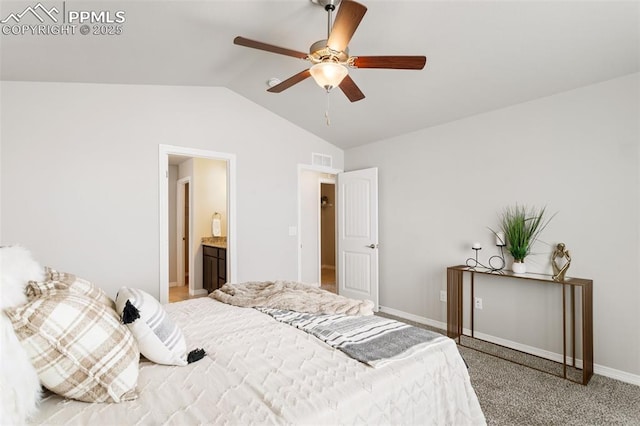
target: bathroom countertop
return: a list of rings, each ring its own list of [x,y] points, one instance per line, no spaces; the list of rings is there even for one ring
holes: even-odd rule
[[[227,247],[227,238],[225,237],[202,237],[201,244],[207,246],[226,249]]]

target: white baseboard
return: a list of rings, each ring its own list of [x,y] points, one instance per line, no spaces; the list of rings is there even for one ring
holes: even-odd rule
[[[412,321],[423,324],[443,330],[446,332],[447,327],[446,323],[430,319],[412,314],[401,311],[391,308],[380,306],[379,309],[382,312]]]
[[[473,337],[503,346],[523,352],[560,363],[562,363],[562,354],[560,354],[534,347],[515,342],[478,332],[476,331]],[[582,368],[582,359],[576,359],[576,364],[577,368]],[[567,364],[572,364],[574,358],[567,356],[566,360]],[[471,335],[471,329],[464,329],[463,331],[467,336]]]
[[[529,346],[497,337],[482,333],[475,332],[474,337],[517,350],[525,352],[558,362],[562,362],[562,354],[560,354]],[[640,386],[640,375],[637,375],[594,363],[594,373],[620,381]],[[447,324],[443,322],[430,319],[391,308],[380,306],[379,311],[401,318],[423,324],[443,330],[447,330]],[[578,368],[582,368],[582,360],[576,358],[576,364]],[[470,329],[463,329],[464,333],[470,335]],[[566,362],[571,363],[572,359],[568,356]]]
[[[597,374],[624,382],[639,386],[640,386],[640,375],[631,374],[623,371],[600,365],[594,364],[594,372]]]
[[[170,282],[169,285],[169,287],[175,287],[179,286],[179,283],[177,282]]]
[[[190,296],[204,296],[208,295],[208,291],[205,289],[196,289],[194,290],[190,289],[189,292]]]

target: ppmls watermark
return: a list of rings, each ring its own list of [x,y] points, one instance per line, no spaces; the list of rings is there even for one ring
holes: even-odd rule
[[[40,2],[34,5],[28,5],[23,10],[13,11],[0,20],[0,33],[4,36],[47,35],[62,36],[79,35],[96,35],[100,36],[119,35],[123,33],[127,13],[123,10],[77,10],[73,8],[68,8],[66,0],[49,7],[45,6]]]

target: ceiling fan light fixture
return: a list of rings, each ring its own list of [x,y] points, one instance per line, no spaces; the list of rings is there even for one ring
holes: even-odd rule
[[[311,75],[319,86],[328,91],[335,87],[339,86],[342,81],[348,74],[348,69],[343,65],[333,62],[322,62],[312,66],[309,71]]]
[[[281,83],[282,82],[279,78],[273,77],[271,78],[269,78],[266,83],[267,83],[268,87],[272,88],[273,87]]]
[[[368,8],[354,0],[311,0],[312,2],[322,6],[327,13],[327,38],[313,43],[307,53],[261,42],[238,36],[234,38],[233,43],[238,45],[300,59],[310,62],[312,66],[267,89],[270,93],[280,93],[312,76],[318,85],[328,93],[331,89],[338,87],[352,103],[366,98],[349,74],[348,68],[364,68],[422,70],[426,63],[426,56],[350,56],[348,45],[366,12]],[[340,5],[334,20],[332,12]]]

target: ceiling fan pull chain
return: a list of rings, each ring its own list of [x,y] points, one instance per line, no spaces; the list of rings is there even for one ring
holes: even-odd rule
[[[329,90],[326,91],[327,101],[325,115],[326,121],[326,125],[329,126],[330,126],[330,122],[329,107]]]

